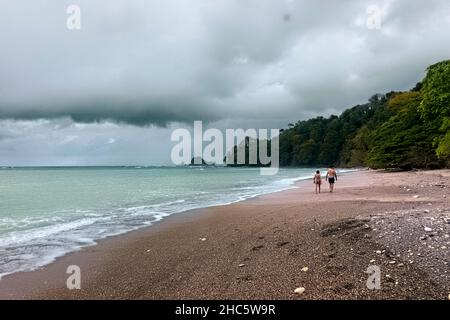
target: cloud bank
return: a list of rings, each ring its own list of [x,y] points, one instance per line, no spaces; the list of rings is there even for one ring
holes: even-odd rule
[[[0,119],[27,120],[70,118],[79,124],[106,121],[141,126],[152,125],[163,126],[177,122],[207,121],[252,120],[287,122],[321,114],[335,113],[365,100],[372,94],[392,89],[408,89],[421,79],[427,65],[449,57],[450,3],[446,0],[339,1],[274,0],[183,0],[155,1],[133,0],[94,1],[16,0],[2,3],[0,13],[0,36],[2,43],[0,54]],[[66,24],[68,4],[78,4],[81,10],[81,30],[67,30]],[[377,5],[381,13],[381,29],[367,28],[368,7]]]

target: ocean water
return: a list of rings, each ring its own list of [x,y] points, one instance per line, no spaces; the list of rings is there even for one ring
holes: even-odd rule
[[[96,240],[151,225],[167,216],[191,209],[236,202],[260,195],[292,188],[294,181],[311,178],[315,169],[280,169],[279,174],[272,176],[261,176],[257,168],[184,167],[180,168],[139,168],[110,167],[104,168],[0,168],[0,276],[20,271],[29,271],[49,263],[58,257],[86,246],[94,245]]]

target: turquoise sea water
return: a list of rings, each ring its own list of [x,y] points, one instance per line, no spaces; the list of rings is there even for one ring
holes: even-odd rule
[[[49,263],[57,257],[86,246],[95,244],[95,240],[119,234],[152,224],[167,216],[191,209],[235,202],[263,194],[291,188],[296,180],[309,179],[316,169],[280,169],[279,174],[272,176],[261,176],[258,168],[249,168],[188,167],[180,168],[109,168],[0,168],[0,275],[31,270]]]

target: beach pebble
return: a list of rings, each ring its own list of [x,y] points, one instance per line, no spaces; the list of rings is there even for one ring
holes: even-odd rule
[[[303,287],[298,287],[300,288],[296,288],[294,291],[294,293],[299,294],[297,295],[302,295],[305,291],[306,289]]]
[[[306,272],[310,269],[308,267],[304,267],[301,269],[302,272]]]
[[[377,250],[376,252],[375,250],[376,254],[382,254],[382,251],[381,250]]]

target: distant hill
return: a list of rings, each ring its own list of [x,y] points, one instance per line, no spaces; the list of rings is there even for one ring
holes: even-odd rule
[[[191,159],[190,166],[200,166],[215,165],[213,164],[209,164],[201,157],[194,157]]]
[[[228,167],[239,167],[243,166],[248,167],[261,167],[270,166],[270,163],[264,166],[260,161],[259,154],[259,150],[261,143],[267,143],[267,152],[270,157],[270,150],[271,144],[266,140],[260,140],[248,137],[247,137],[238,145],[234,146],[233,150],[229,151],[224,158],[224,163],[226,164],[228,159],[231,159],[231,164],[227,164]],[[256,146],[256,150],[255,159],[250,159],[250,144],[252,143]],[[239,153],[245,156],[243,160],[242,163],[239,163],[238,158]]]

